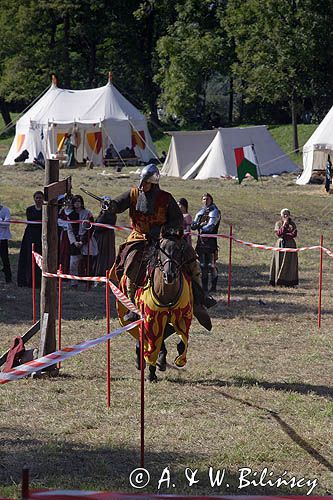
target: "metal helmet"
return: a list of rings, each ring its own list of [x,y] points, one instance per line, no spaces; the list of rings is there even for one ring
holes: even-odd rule
[[[141,188],[143,183],[144,182],[148,182],[154,184],[159,184],[160,174],[159,170],[155,164],[149,164],[144,167],[141,172],[140,177],[140,181],[139,188]]]

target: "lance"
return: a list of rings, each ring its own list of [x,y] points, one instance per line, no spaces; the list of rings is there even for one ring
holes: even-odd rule
[[[101,202],[105,201],[104,200],[103,197],[100,197],[90,192],[82,187],[80,187],[80,190],[84,192],[84,193]]]

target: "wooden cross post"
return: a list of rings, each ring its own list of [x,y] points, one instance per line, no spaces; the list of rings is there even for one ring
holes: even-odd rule
[[[58,214],[58,195],[69,193],[71,188],[71,176],[59,182],[59,160],[47,159],[45,167],[45,176],[44,197],[45,201],[42,210],[42,242],[43,272],[57,273],[58,259],[58,228],[57,224]],[[55,324],[56,320],[57,288],[57,280],[54,278],[50,278],[42,276],[40,303],[40,317],[42,321],[48,316],[47,325],[41,325],[41,338],[39,355],[42,356],[52,353],[56,350],[56,331]]]

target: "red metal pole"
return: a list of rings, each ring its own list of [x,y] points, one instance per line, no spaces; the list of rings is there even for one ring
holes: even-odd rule
[[[141,467],[144,468],[144,458],[145,460],[144,451],[144,411],[145,407],[144,392],[144,381],[145,383],[144,374],[145,369],[144,364],[144,322],[141,322],[140,327],[140,357],[141,379]],[[144,317],[144,306],[142,303],[141,310],[142,317]]]
[[[230,225],[229,242],[229,258],[228,277],[228,307],[230,304],[231,287],[232,277],[232,225]]]
[[[58,279],[58,350],[62,349],[61,348],[61,336],[62,316],[62,279],[60,276]],[[59,268],[59,274],[62,274],[62,266],[60,263]],[[60,361],[58,364],[58,368],[60,369],[61,365]]]
[[[106,313],[106,334],[110,333],[110,296],[109,277],[109,273],[110,272],[106,271],[105,295]],[[111,382],[110,365],[110,338],[106,344],[106,353],[107,375],[107,407],[110,408],[110,386]]]
[[[318,328],[322,327],[321,326],[321,313],[322,293],[322,274],[323,254],[323,249],[322,251],[323,245],[323,235],[321,235],[320,238],[320,251],[319,270],[319,284],[318,303]]]
[[[36,244],[32,243],[32,252],[31,256],[32,270],[32,308],[33,324],[37,323],[36,322],[36,281],[35,256],[34,258],[35,245]]]

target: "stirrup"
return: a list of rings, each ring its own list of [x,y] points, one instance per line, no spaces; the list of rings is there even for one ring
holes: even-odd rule
[[[137,320],[140,319],[139,315],[133,311],[129,311],[124,315],[123,320],[127,322],[128,321],[132,322]]]

